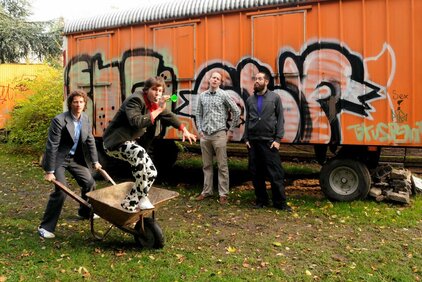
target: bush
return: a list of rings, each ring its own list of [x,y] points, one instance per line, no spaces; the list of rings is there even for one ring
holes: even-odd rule
[[[7,130],[11,132],[8,137],[8,143],[14,146],[24,147],[41,153],[45,148],[45,144],[51,119],[63,110],[63,73],[62,69],[49,68],[39,72],[36,79],[32,81],[27,81],[24,86],[31,90],[32,94],[26,99],[17,103],[11,113],[11,117],[6,126]]]

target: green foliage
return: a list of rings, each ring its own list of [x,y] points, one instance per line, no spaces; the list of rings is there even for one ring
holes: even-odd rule
[[[63,87],[62,70],[51,68],[44,71],[40,71],[35,80],[26,82],[24,86],[31,90],[33,94],[27,99],[17,103],[11,114],[11,118],[6,127],[10,132],[7,142],[17,146],[27,145],[33,150],[41,152],[44,148],[49,125],[53,117],[61,112],[63,108]]]
[[[44,22],[29,22],[27,19],[30,13],[30,6],[27,0],[0,0],[0,63],[16,63],[23,59],[32,58],[36,58],[41,61],[54,62],[60,58],[62,41],[61,33],[63,29],[64,24],[62,19]]]
[[[28,1],[26,0],[0,0],[0,11],[1,11],[6,14],[6,13],[15,18],[24,18],[29,16],[29,9],[28,9],[30,5]]]
[[[180,196],[159,206],[154,216],[165,234],[165,247],[159,250],[138,248],[132,234],[113,227],[104,240],[95,240],[90,232],[90,222],[75,219],[79,204],[68,196],[61,214],[54,239],[41,240],[36,230],[43,213],[49,193],[54,186],[43,180],[43,171],[34,162],[34,155],[10,153],[4,145],[0,143],[0,174],[2,178],[0,182],[0,231],[2,242],[0,246],[0,281],[231,281],[334,281],[422,281],[422,220],[421,216],[422,195],[412,197],[411,205],[396,205],[368,200],[345,203],[341,202],[331,202],[319,194],[287,188],[287,194],[294,211],[288,214],[271,208],[251,209],[251,202],[254,198],[254,192],[249,182],[240,182],[230,169],[231,184],[239,183],[230,187],[229,205],[222,206],[217,202],[218,194],[201,202],[195,201],[195,197],[202,189],[202,177],[201,166],[194,171],[184,167],[178,175],[185,177],[176,186],[168,185],[160,187],[180,192]],[[95,220],[95,230],[101,234],[108,230],[110,223],[103,219]],[[200,176],[194,188],[186,182],[196,175]],[[97,189],[111,185],[103,181],[97,181]],[[79,194],[79,186],[72,181],[70,187]],[[241,175],[249,175],[244,169]]]

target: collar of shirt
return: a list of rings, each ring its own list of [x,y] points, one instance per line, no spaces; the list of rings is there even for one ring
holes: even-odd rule
[[[71,116],[73,120],[73,121],[78,122],[80,121],[82,115],[78,118],[74,115],[73,114],[71,111]]]
[[[257,92],[253,93],[258,96],[263,96],[268,92],[268,88],[264,93],[260,94],[262,93]]]
[[[213,92],[210,88],[208,91],[209,94],[216,94],[219,89],[218,87],[217,90],[216,88]]]
[[[145,103],[146,106],[149,111],[151,112],[157,109],[158,108],[158,104],[154,103],[151,103],[148,98],[147,95],[148,94],[143,94],[144,99]]]

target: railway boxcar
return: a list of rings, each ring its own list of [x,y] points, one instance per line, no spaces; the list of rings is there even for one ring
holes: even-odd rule
[[[65,90],[68,94],[72,88],[85,88],[91,99],[90,110],[94,124],[94,133],[99,138],[125,98],[142,85],[146,77],[158,75],[166,79],[169,92],[173,94],[172,110],[195,132],[195,109],[197,95],[207,88],[207,81],[211,71],[220,71],[224,78],[224,86],[242,110],[242,121],[244,121],[244,103],[247,97],[253,94],[253,77],[259,70],[271,74],[270,88],[279,94],[284,106],[285,130],[284,143],[314,145],[318,160],[323,164],[321,172],[321,186],[328,198],[345,201],[366,197],[371,183],[369,170],[378,164],[380,148],[384,146],[419,147],[421,143],[422,124],[421,97],[422,83],[420,66],[422,62],[421,44],[422,24],[422,1],[412,0],[189,0],[172,0],[168,2],[67,22],[65,26]],[[162,134],[165,140],[179,139],[180,133],[172,129],[163,127]],[[244,127],[242,122],[236,129],[234,140],[240,142]],[[336,153],[333,159],[326,158],[327,147]]]

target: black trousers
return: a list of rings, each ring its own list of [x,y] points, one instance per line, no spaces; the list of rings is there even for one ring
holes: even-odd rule
[[[269,205],[269,199],[265,183],[266,178],[268,178],[271,184],[272,197],[273,205],[276,207],[282,207],[286,206],[286,200],[284,184],[284,171],[282,167],[281,159],[278,150],[274,148],[270,149],[271,143],[273,142],[266,141],[254,140],[249,142],[251,147],[248,151],[249,159],[249,169],[252,175],[252,180],[255,191],[256,199],[257,204]]]
[[[87,167],[77,163],[73,158],[67,157],[59,168],[54,172],[56,180],[68,187],[65,176],[65,170],[68,170],[75,179],[81,188],[81,195],[83,199],[87,200],[86,193],[94,189],[95,183],[91,173]],[[43,228],[51,232],[54,232],[65,200],[67,195],[66,193],[56,186],[54,191],[50,195],[44,214],[42,221],[40,225]],[[78,212],[79,215],[83,217],[89,217],[90,209],[84,205],[80,205]]]

